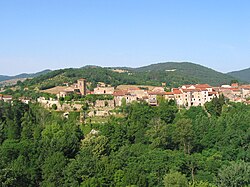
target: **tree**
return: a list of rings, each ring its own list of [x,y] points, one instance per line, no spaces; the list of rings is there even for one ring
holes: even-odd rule
[[[186,119],[184,118],[177,121],[176,124],[174,135],[174,140],[182,146],[180,147],[184,147],[183,148],[184,153],[189,154],[191,153],[192,146],[193,134],[192,125],[192,121],[190,119]]]
[[[150,143],[153,148],[159,148],[166,149],[171,142],[170,131],[169,126],[162,120],[158,118],[153,118],[149,123],[149,128],[146,132],[146,136],[148,137]]]
[[[175,172],[171,171],[171,172],[165,175],[163,180],[165,187],[188,187],[188,181],[185,175],[184,175],[179,172]]]
[[[217,116],[217,117],[221,115],[223,106],[225,104],[225,100],[224,95],[220,95],[218,99],[218,97],[214,97],[210,102],[205,103],[205,107],[208,112],[212,115]]]
[[[218,185],[221,187],[226,187],[230,186],[234,187],[249,186],[250,182],[250,164],[249,162],[239,161],[237,162],[232,162],[228,165],[224,165],[220,170],[218,174]]]
[[[33,137],[33,133],[34,125],[32,119],[33,118],[29,115],[30,114],[26,112],[23,117],[22,120],[21,126],[22,126],[21,138],[24,139],[29,139]]]
[[[43,186],[53,186],[51,187],[63,186],[63,173],[65,169],[67,162],[67,161],[62,152],[55,152],[55,153],[45,159],[45,161],[42,167],[43,180],[42,185]]]
[[[53,110],[57,110],[57,105],[55,104],[53,104],[52,107]]]
[[[178,111],[176,104],[172,101],[171,100],[169,101],[162,99],[161,98],[159,105],[156,110],[157,115],[164,121],[168,124],[168,123],[172,123],[175,118],[176,114]]]

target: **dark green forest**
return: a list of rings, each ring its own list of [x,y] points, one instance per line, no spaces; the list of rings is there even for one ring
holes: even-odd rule
[[[162,100],[158,107],[152,107],[145,103],[133,103],[126,106],[122,106],[119,110],[125,117],[110,117],[107,123],[93,124],[80,124],[79,119],[79,114],[71,112],[67,119],[59,112],[48,111],[36,104],[27,105],[17,101],[11,103],[0,103],[0,183],[2,187],[13,186],[17,187],[52,186],[84,186],[88,187],[109,186],[119,187],[176,186],[182,187],[189,186],[208,187],[219,186],[223,187],[234,186],[250,186],[250,106],[239,103],[225,103],[223,98],[217,98],[206,104],[206,108],[198,107],[192,107],[188,110],[184,109],[178,109],[174,102]],[[91,128],[96,130],[90,132]]]

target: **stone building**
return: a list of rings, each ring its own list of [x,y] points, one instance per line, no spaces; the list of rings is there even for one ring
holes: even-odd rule
[[[79,79],[77,82],[78,88],[81,94],[82,95],[86,95],[87,94],[87,90],[86,79]]]
[[[94,88],[94,94],[104,94],[113,95],[114,91],[114,87],[96,87],[98,88]]]

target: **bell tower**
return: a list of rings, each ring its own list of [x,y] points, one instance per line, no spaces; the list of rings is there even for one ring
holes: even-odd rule
[[[80,91],[81,95],[86,95],[86,79],[79,79],[77,82],[78,88]]]

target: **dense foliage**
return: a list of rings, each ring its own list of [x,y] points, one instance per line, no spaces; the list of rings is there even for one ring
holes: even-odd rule
[[[213,111],[208,104],[208,111],[200,107],[192,107],[188,110],[178,110],[175,103],[162,100],[159,107],[152,107],[145,103],[134,103],[122,108],[124,117],[111,117],[107,123],[80,125],[79,120],[72,112],[67,119],[60,113],[48,111],[35,104],[27,105],[16,101],[12,104],[0,103],[0,186],[107,186],[197,186],[203,187],[218,186],[248,186],[250,182],[250,168],[249,164],[250,158],[250,106],[232,103],[226,104],[221,102],[215,105],[215,100],[211,105],[222,106]],[[92,127],[96,130],[89,133]]]

